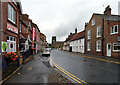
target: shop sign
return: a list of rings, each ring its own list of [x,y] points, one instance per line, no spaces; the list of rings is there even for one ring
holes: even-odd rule
[[[7,42],[2,41],[2,52],[6,52],[7,50]]]
[[[7,29],[13,32],[18,34],[18,29],[10,24],[7,23]]]
[[[33,42],[35,39],[35,28],[33,26]]]

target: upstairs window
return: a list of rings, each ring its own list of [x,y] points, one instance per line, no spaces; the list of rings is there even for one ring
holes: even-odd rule
[[[97,27],[97,37],[101,37],[101,27],[99,27],[101,26]]]
[[[95,24],[95,19],[96,18],[92,19],[92,26],[96,25]]]
[[[8,20],[9,20],[15,24],[16,24],[16,12],[14,8],[8,3]]]
[[[91,31],[89,29],[88,34],[88,39],[91,39]]]
[[[111,27],[111,34],[117,34],[118,32],[118,25],[115,25]]]

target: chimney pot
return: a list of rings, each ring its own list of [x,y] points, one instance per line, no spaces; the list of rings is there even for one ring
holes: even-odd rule
[[[111,15],[111,9],[109,4],[105,9],[104,14],[107,15]]]

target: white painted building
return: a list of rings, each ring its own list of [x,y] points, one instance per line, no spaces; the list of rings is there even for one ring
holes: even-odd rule
[[[72,52],[76,52],[85,53],[85,36],[84,38],[85,34],[84,36],[84,31],[77,33],[70,41],[70,47],[72,47]]]

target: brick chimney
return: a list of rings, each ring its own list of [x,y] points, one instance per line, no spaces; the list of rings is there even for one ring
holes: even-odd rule
[[[88,22],[86,22],[85,25],[85,30],[88,24]]]
[[[75,33],[77,33],[77,28],[75,28]]]
[[[111,15],[111,9],[109,4],[105,9],[104,14],[105,15]]]
[[[26,14],[23,14],[23,16],[27,19],[30,17]]]
[[[72,32],[69,34],[72,35]]]

